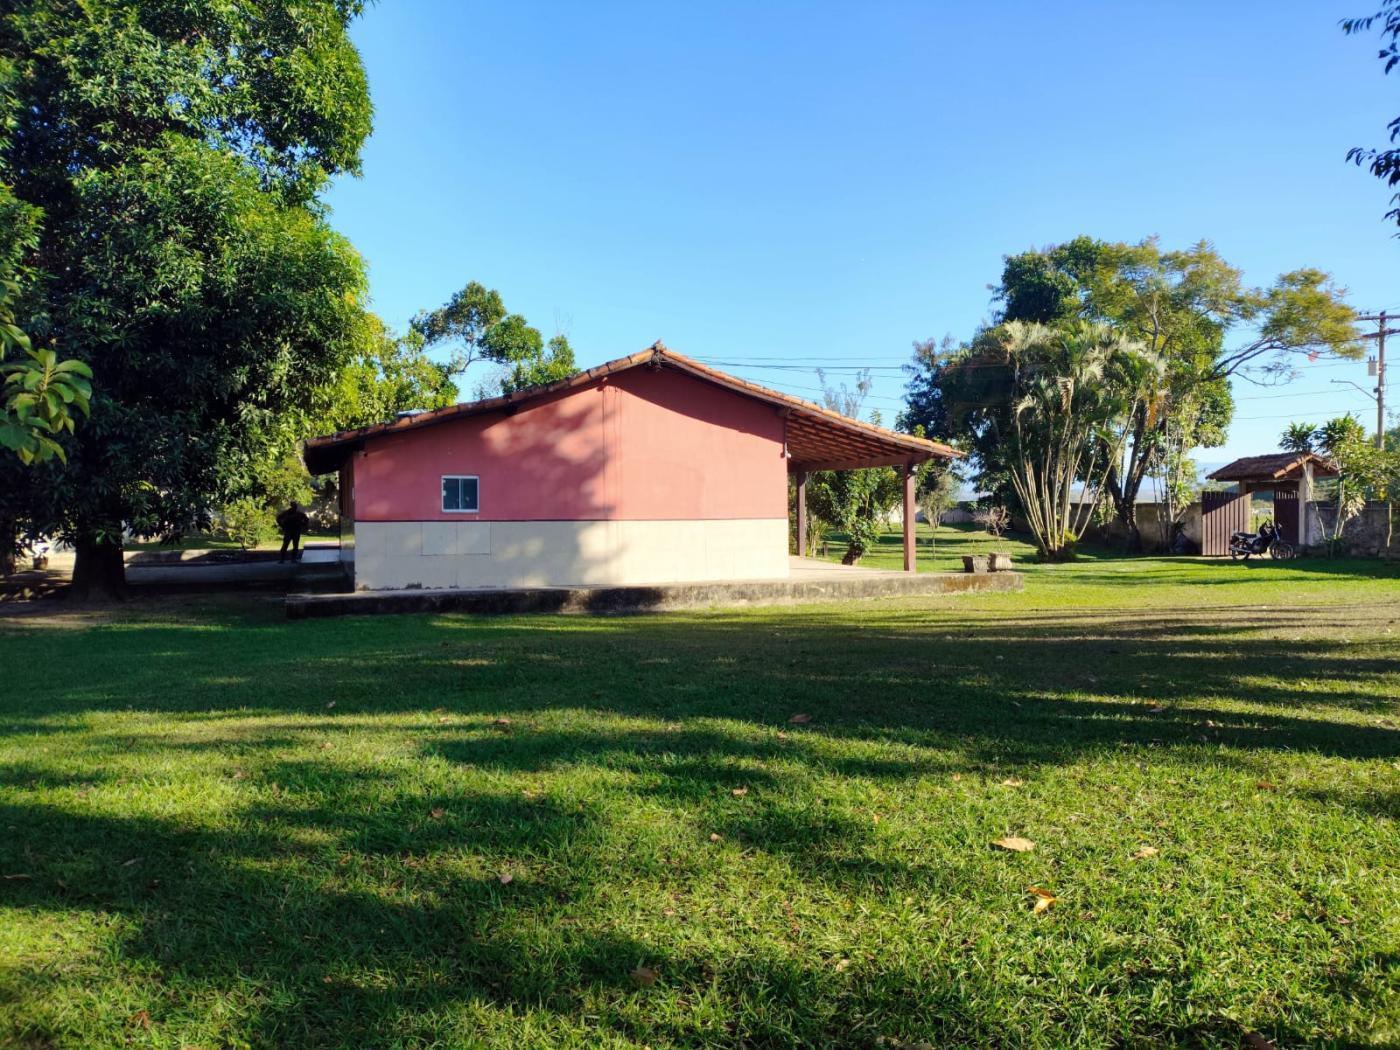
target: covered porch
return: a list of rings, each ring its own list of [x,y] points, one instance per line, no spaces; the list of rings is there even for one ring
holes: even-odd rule
[[[917,469],[923,464],[936,458],[949,459],[961,455],[950,448],[912,435],[904,435],[874,427],[867,428],[833,412],[827,418],[821,414],[792,412],[787,421],[785,450],[796,491],[797,562],[806,562],[809,524],[808,483],[812,474],[823,471],[842,471],[893,466],[901,480],[903,571],[911,573],[917,572],[917,548],[915,534],[917,507]]]

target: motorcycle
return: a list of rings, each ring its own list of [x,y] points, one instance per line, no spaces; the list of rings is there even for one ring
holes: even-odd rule
[[[1229,544],[1230,557],[1234,560],[1247,560],[1252,556],[1262,556],[1266,555],[1275,560],[1288,560],[1294,557],[1296,552],[1293,545],[1282,539],[1279,528],[1271,521],[1267,520],[1261,524],[1258,534],[1242,531],[1232,533]]]

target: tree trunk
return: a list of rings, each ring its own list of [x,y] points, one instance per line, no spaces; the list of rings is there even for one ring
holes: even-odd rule
[[[1129,553],[1141,553],[1143,549],[1143,543],[1136,519],[1136,493],[1134,493],[1132,499],[1123,503],[1118,506],[1119,517],[1126,530],[1125,539],[1125,550]]]
[[[1139,553],[1143,548],[1142,539],[1136,521],[1136,500],[1142,478],[1133,479],[1130,475],[1126,484],[1120,477],[1116,468],[1110,468],[1106,477],[1105,486],[1113,502],[1116,515],[1125,532],[1124,542],[1126,551],[1130,553]]]
[[[75,562],[70,593],[73,598],[84,601],[120,601],[128,597],[121,544],[101,541],[93,537],[81,537],[75,546]]]
[[[0,521],[0,576],[13,574],[17,570],[16,553],[18,545],[17,527],[15,521],[6,519]]]

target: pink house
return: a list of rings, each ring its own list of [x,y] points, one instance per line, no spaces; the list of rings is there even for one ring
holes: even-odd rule
[[[805,517],[805,479],[808,471],[894,465],[906,468],[906,568],[913,570],[913,467],[931,458],[957,455],[946,446],[857,421],[701,365],[659,345],[549,385],[309,440],[303,454],[312,473],[340,472],[345,558],[352,559],[355,589],[581,587],[786,578],[788,574],[788,475],[797,476],[799,518]]]

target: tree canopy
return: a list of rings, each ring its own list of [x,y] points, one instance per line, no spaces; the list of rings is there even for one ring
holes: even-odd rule
[[[20,481],[29,527],[59,534],[77,546],[76,589],[110,586],[120,578],[122,532],[173,532],[200,525],[270,442],[274,443],[347,359],[363,316],[363,264],[348,243],[329,228],[315,199],[332,174],[355,171],[372,116],[363,69],[346,27],[362,5],[351,0],[246,0],[191,4],[140,3],[129,0],[20,0],[0,18],[0,58],[13,69],[10,126],[0,146],[0,159],[17,199],[41,215],[36,244],[26,260],[34,274],[16,306],[37,343],[85,363],[93,373],[92,417],[71,439],[67,463],[51,462]]]
[[[1192,448],[1222,445],[1234,409],[1230,378],[1241,375],[1265,383],[1290,378],[1298,362],[1328,356],[1355,358],[1362,352],[1354,314],[1340,290],[1323,271],[1304,268],[1280,275],[1268,288],[1251,287],[1206,241],[1180,251],[1163,250],[1154,238],[1130,245],[1080,236],[1066,243],[1007,257],[995,296],[1001,308],[993,323],[1019,322],[1054,326],[1077,320],[1106,323],[1159,357],[1163,367],[1150,373],[1151,389],[1142,391],[1127,425],[1120,461],[1106,463],[1105,487],[1131,539],[1137,541],[1136,504],[1146,478],[1157,477],[1170,497],[1190,488]],[[957,438],[962,421],[950,417],[941,386],[950,348],[917,343],[903,423],[920,423],[938,437]],[[995,447],[995,431],[979,436],[984,487],[1006,489],[1008,480]]]
[[[488,362],[497,366],[496,380],[503,394],[565,378],[576,371],[574,355],[567,338],[561,334],[545,342],[539,330],[529,325],[522,315],[507,312],[499,292],[472,280],[438,309],[419,313],[412,322],[412,330],[420,336],[426,346],[442,346],[451,351],[447,369],[453,375],[464,374],[476,361]]]
[[[1369,15],[1343,20],[1341,24],[1344,32],[1349,35],[1364,34],[1379,28],[1382,45],[1376,57],[1382,64],[1384,73],[1389,74],[1400,60],[1400,0],[1385,0],[1380,9]],[[1400,116],[1388,123],[1390,145],[1384,148],[1354,147],[1347,152],[1347,159],[1368,169],[1370,173],[1394,189],[1400,181]],[[1400,193],[1390,199],[1394,206],[1384,217],[1400,225]]]

